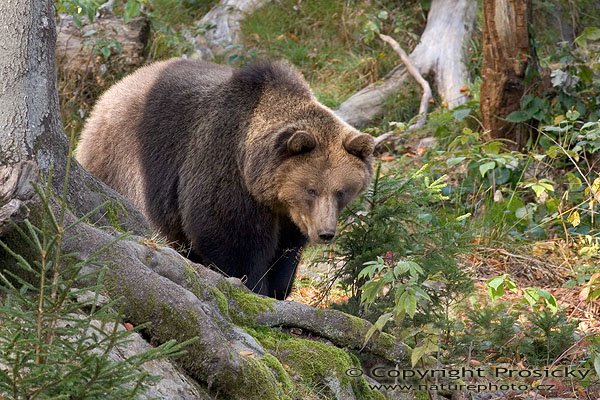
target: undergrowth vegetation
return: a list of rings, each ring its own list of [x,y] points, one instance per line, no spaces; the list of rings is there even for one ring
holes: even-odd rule
[[[392,34],[401,31],[408,34],[400,38],[404,46],[413,48],[425,21],[424,15],[417,1],[409,1],[405,6],[405,13],[399,14],[394,11],[395,4],[391,2],[377,2],[365,1],[349,2],[320,0],[305,2],[285,0],[259,10],[245,19],[242,26],[246,48],[256,57],[288,60],[300,68],[318,97],[327,106],[336,107],[346,98],[363,87],[380,79],[396,65],[396,56],[388,47],[375,37],[377,32]]]
[[[36,188],[40,201],[40,222],[37,227],[27,220],[22,224],[13,226],[17,237],[10,242],[22,242],[21,246],[11,246],[0,240],[0,253],[15,262],[5,266],[0,274],[0,398],[23,399],[138,399],[151,384],[159,379],[141,368],[146,362],[180,355],[187,343],[167,342],[134,355],[122,356],[123,350],[133,339],[132,334],[146,326],[139,325],[134,332],[123,327],[123,315],[118,312],[118,299],[109,302],[104,295],[104,273],[86,272],[86,267],[98,262],[95,258],[104,248],[83,260],[78,260],[71,254],[62,253],[61,248],[68,232],[82,220],[67,225],[64,218],[65,202],[52,197],[49,187]],[[82,286],[80,282],[90,282]]]

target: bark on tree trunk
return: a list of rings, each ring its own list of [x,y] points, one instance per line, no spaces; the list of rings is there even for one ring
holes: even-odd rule
[[[387,333],[375,334],[364,347],[363,339],[372,326],[369,322],[332,310],[318,310],[292,302],[280,302],[253,294],[237,280],[228,279],[199,265],[194,265],[170,248],[160,246],[136,236],[115,242],[116,235],[113,229],[98,228],[105,221],[101,211],[87,216],[95,225],[74,222],[106,200],[122,202],[124,209],[117,217],[122,226],[141,233],[148,233],[147,225],[139,213],[123,198],[94,179],[73,160],[67,187],[65,221],[70,228],[64,231],[63,252],[81,260],[96,256],[81,274],[89,276],[103,265],[109,265],[106,275],[106,289],[111,297],[122,299],[122,309],[134,325],[150,321],[149,335],[158,342],[175,339],[199,338],[179,361],[189,375],[206,386],[213,394],[232,399],[257,400],[298,396],[297,386],[310,381],[316,391],[326,387],[334,399],[346,400],[359,399],[370,392],[363,378],[348,379],[344,369],[360,367],[344,348],[366,352],[378,362],[394,365],[403,361],[408,353],[407,347]],[[41,176],[54,173],[53,192],[61,195],[69,146],[60,125],[56,87],[54,48],[56,37],[52,0],[4,0],[0,5],[0,26],[7,27],[0,38],[0,185],[0,222],[15,221],[27,217],[29,208],[37,207],[30,184]],[[322,342],[316,343],[271,330],[279,327],[298,328]],[[308,356],[319,365],[321,375],[316,375],[312,368],[302,369]],[[5,224],[0,234],[9,245],[22,243],[10,242],[11,237]],[[9,265],[7,255],[0,251],[0,267],[5,268]],[[268,339],[262,342],[250,334],[257,329]]]
[[[437,91],[450,109],[467,101],[467,96],[463,88],[468,84],[468,73],[464,62],[466,45],[469,41],[476,14],[477,2],[473,0],[433,0],[431,6],[428,17],[427,24],[419,43],[410,55],[410,59],[423,76],[430,74],[434,74]],[[408,76],[405,66],[398,66],[380,82],[372,84],[361,90],[342,103],[337,111],[338,115],[352,125],[359,127],[364,126],[382,114],[386,98],[397,92]]]
[[[5,210],[6,206],[19,211],[22,218],[27,216],[27,212],[23,207],[31,198],[30,182],[34,175],[28,165],[32,163],[45,175],[52,173],[52,182],[57,193],[62,193],[66,162],[69,151],[68,141],[62,130],[58,109],[58,99],[56,87],[55,57],[54,48],[56,41],[55,17],[52,2],[32,0],[5,0],[0,5],[0,26],[7,27],[0,36],[0,178],[0,207]],[[66,194],[69,205],[79,216],[91,212],[89,219],[110,226],[105,207],[98,207],[107,202],[117,211],[123,227],[139,234],[149,233],[149,227],[143,216],[116,192],[94,178],[76,163],[71,171]],[[15,206],[11,193],[18,194],[19,207]],[[19,182],[18,187],[10,187],[11,182]],[[30,179],[23,179],[26,170]]]
[[[530,52],[528,27],[530,22],[531,4],[530,0],[484,0],[483,57],[481,96],[480,106],[484,128],[489,131],[493,138],[504,138],[513,141],[519,149],[526,144],[528,138],[526,127],[509,122],[504,119],[510,112],[520,109],[520,102],[525,90],[524,78],[528,65]]]

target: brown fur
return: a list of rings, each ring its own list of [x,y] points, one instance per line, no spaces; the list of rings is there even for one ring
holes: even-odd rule
[[[369,184],[371,173],[372,138],[358,132],[317,101],[300,75],[286,64],[276,63],[248,67],[240,70],[197,61],[169,60],[143,68],[111,88],[98,102],[83,131],[76,158],[96,176],[132,200],[147,216],[155,228],[170,239],[192,245],[190,259],[213,264],[229,275],[247,278],[247,286],[260,293],[281,298],[289,293],[300,251],[307,239],[316,242],[330,242],[333,238],[339,211]]]

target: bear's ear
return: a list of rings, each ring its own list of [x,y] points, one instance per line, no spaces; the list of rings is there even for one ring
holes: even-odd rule
[[[302,130],[298,130],[291,135],[287,141],[286,146],[288,153],[292,155],[298,155],[310,152],[316,147],[316,141],[313,135],[308,132]]]
[[[344,141],[344,148],[351,154],[363,160],[367,159],[367,158],[373,154],[374,149],[375,145],[374,140],[371,135],[365,134],[361,134],[357,135],[351,136]]]

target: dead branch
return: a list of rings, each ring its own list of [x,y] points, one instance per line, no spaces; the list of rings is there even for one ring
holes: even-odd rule
[[[382,40],[390,45],[395,52],[399,55],[407,70],[420,85],[423,89],[423,93],[420,104],[419,111],[419,117],[416,123],[412,125],[407,129],[411,130],[420,128],[425,125],[430,100],[432,99],[432,91],[429,84],[422,76],[419,71],[412,62],[406,53],[401,47],[398,42],[391,37],[383,34],[378,35]]]

